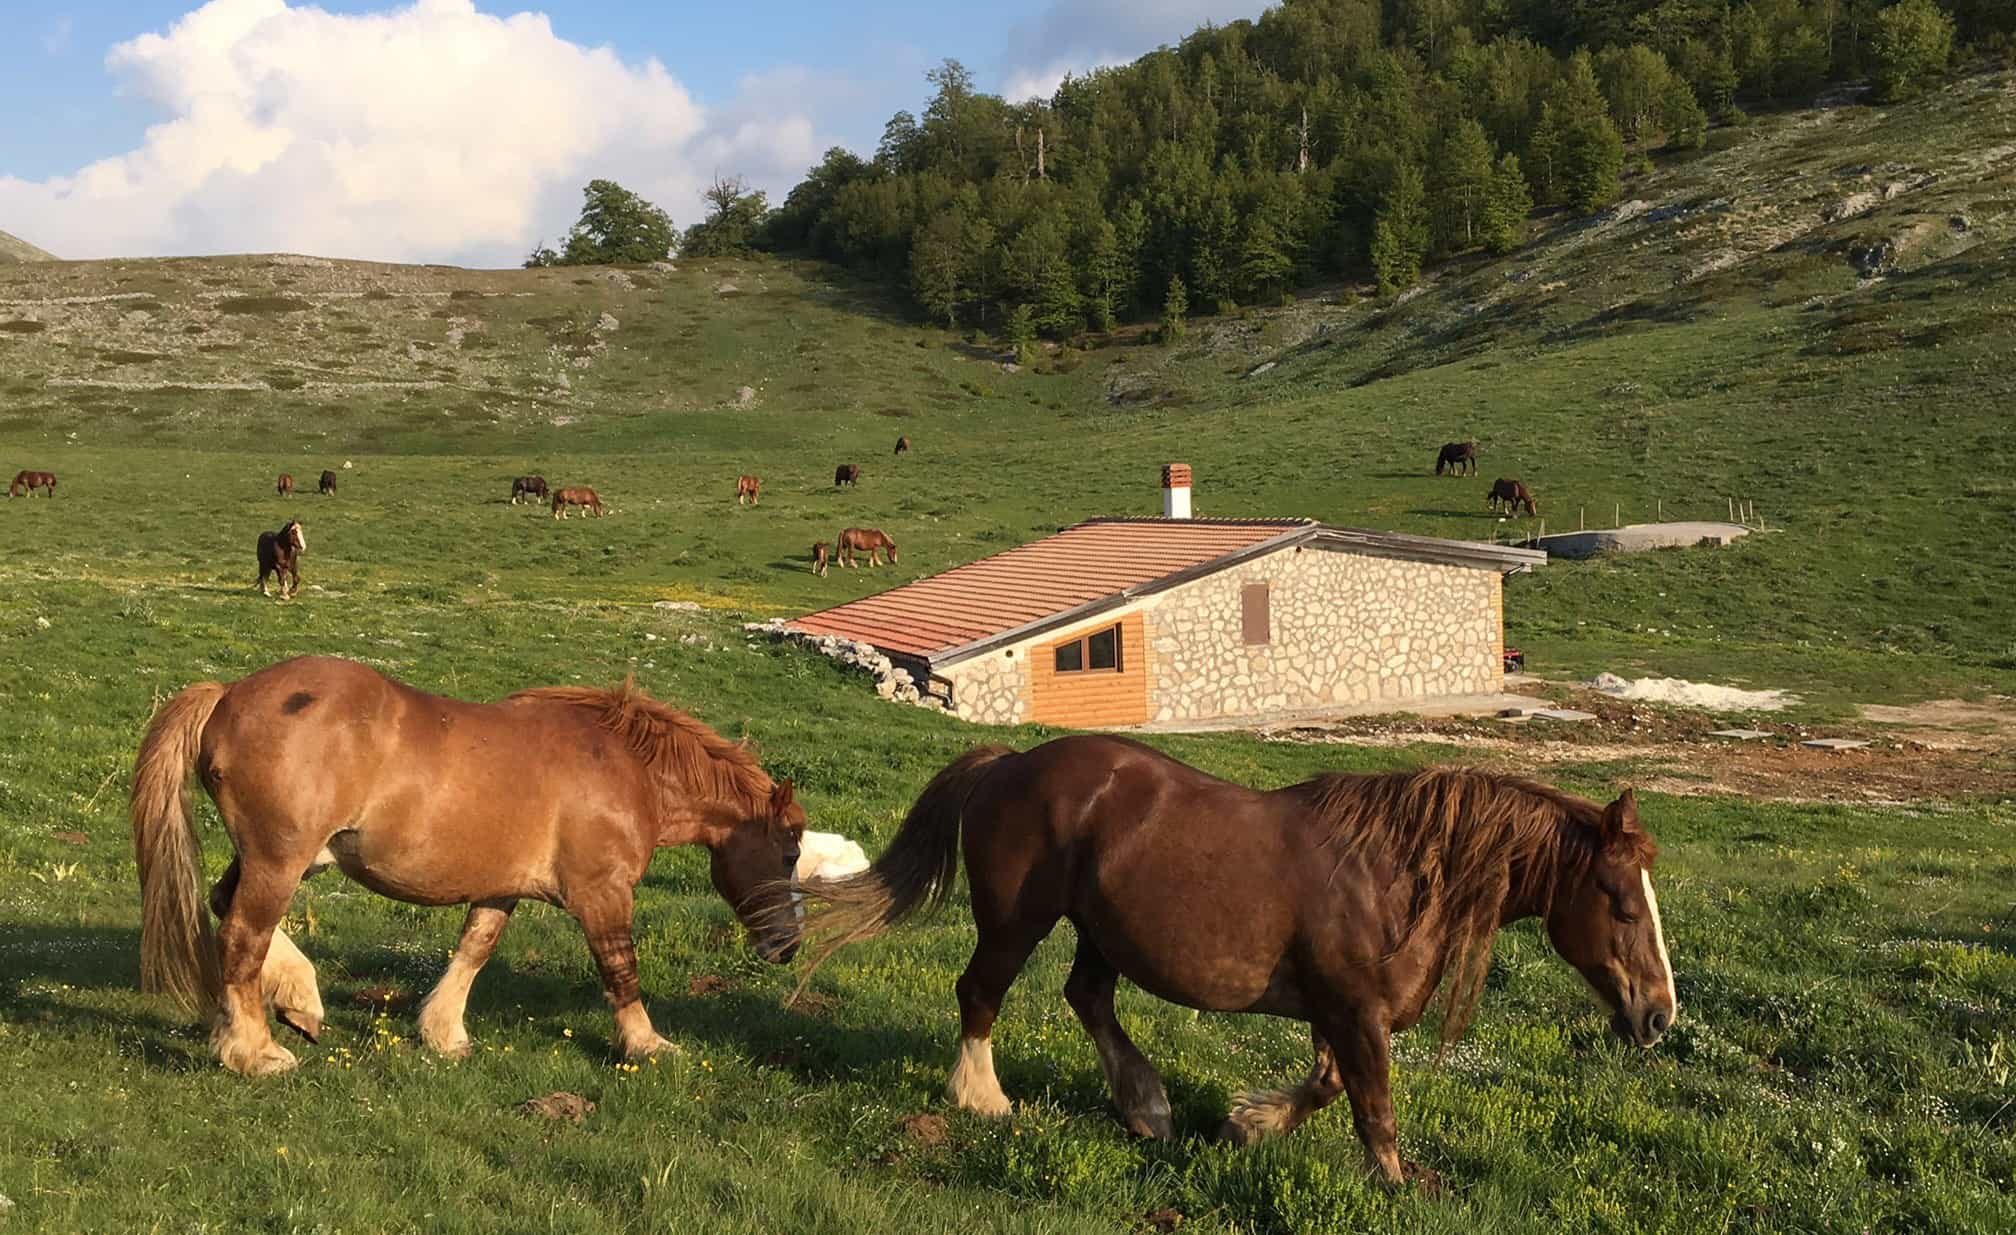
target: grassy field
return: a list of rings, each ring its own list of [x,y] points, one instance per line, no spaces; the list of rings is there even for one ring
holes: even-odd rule
[[[1845,718],[1854,704],[2016,689],[2016,486],[1997,473],[2016,336],[2010,277],[2009,79],[1980,78],[1906,109],[1773,117],[1629,186],[1641,206],[1594,224],[1557,219],[1511,260],[1452,270],[1401,306],[1326,294],[1271,313],[1196,323],[1185,346],[1068,348],[1017,374],[826,269],[775,261],[616,272],[481,272],[268,258],[0,266],[0,467],[57,470],[60,496],[0,504],[0,1077],[0,1223],[19,1230],[1120,1230],[1179,1212],[1188,1231],[2005,1231],[2016,1227],[2016,860],[2008,802],[1953,794],[1863,806],[1652,795],[1645,800],[1684,1013],[1666,1045],[1645,1055],[1612,1044],[1578,980],[1527,926],[1503,937],[1478,1023],[1440,1064],[1424,1032],[1402,1040],[1396,1084],[1403,1150],[1444,1173],[1447,1195],[1389,1197],[1364,1183],[1341,1109],[1256,1152],[1206,1142],[1231,1096],[1306,1068],[1306,1035],[1262,1018],[1198,1017],[1123,990],[1120,1012],[1168,1076],[1183,1141],[1136,1144],[1109,1117],[1095,1056],[1060,997],[1070,930],[1042,948],[998,1027],[1000,1071],[1019,1113],[999,1126],[948,1113],[938,1099],[956,1030],[951,987],[972,939],[960,912],[836,959],[798,1010],[780,1008],[794,977],[749,955],[693,852],[662,855],[640,895],[640,958],[655,1019],[685,1054],[632,1072],[615,1066],[588,952],[564,915],[528,906],[470,1000],[476,1057],[445,1065],[418,1048],[406,1004],[440,972],[461,915],[394,905],[328,876],[303,888],[292,923],[322,973],[331,1029],[288,1079],[250,1085],[215,1070],[196,1027],[134,992],[137,911],[124,818],[125,770],[155,700],[304,651],[355,656],[426,688],[479,698],[542,682],[639,680],[761,751],[800,785],[815,826],[880,844],[932,770],[991,732],[883,703],[828,661],[744,636],[740,622],[855,597],[1093,514],[1154,511],[1159,463],[1192,462],[1201,514],[1281,514],[1478,539],[1528,530],[1482,514],[1491,476],[1522,476],[1560,524],[1723,513],[1728,497],[1753,499],[1774,530],[1731,548],[1552,566],[1509,584],[1507,637],[1552,675],[1654,672],[1799,691],[1807,717]],[[1451,747],[1312,746],[1224,735],[1157,739],[1180,757],[1254,785],[1459,756]],[[309,529],[303,597],[284,606],[250,593],[253,537],[292,516]],[[904,547],[901,569],[811,577],[805,547],[852,523],[884,526]],[[504,500],[517,472],[597,486],[615,513],[561,524]],[[1594,796],[1645,775],[1645,764],[1593,745],[1549,774]],[[1486,452],[1478,481],[1427,476],[1436,444],[1474,434]],[[578,1128],[515,1114],[518,1101],[562,1089],[599,1104]],[[325,466],[342,474],[338,498],[272,494],[282,469],[311,486]],[[739,471],[765,477],[761,508],[732,504]],[[1850,262],[1884,242],[1891,263],[1867,281]],[[864,465],[857,491],[830,488],[838,461]]]

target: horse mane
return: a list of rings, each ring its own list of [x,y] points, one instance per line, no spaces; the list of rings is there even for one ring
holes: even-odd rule
[[[693,716],[653,698],[636,684],[633,674],[615,689],[568,686],[539,687],[516,692],[508,699],[545,701],[577,706],[595,712],[602,727],[621,738],[628,749],[661,775],[661,791],[668,796],[679,794],[744,806],[752,816],[766,809],[774,784],[752,751],[743,743],[729,742]]]
[[[1398,939],[1380,960],[1391,959],[1427,931],[1439,931],[1444,962],[1442,1042],[1445,1049],[1462,1034],[1481,995],[1493,941],[1508,901],[1548,907],[1564,878],[1582,878],[1603,848],[1603,806],[1531,780],[1466,769],[1433,769],[1378,775],[1329,774],[1293,787],[1328,828],[1325,841],[1339,864],[1354,858],[1372,869],[1388,868],[1412,875],[1415,891]],[[1633,826],[1612,841],[1610,853],[1649,868],[1658,851],[1650,835]]]

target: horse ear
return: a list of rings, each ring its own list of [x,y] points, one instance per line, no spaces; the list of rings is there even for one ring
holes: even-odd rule
[[[794,789],[792,780],[788,777],[776,782],[771,795],[771,807],[773,815],[780,815],[794,802]]]
[[[1606,807],[1603,814],[1601,830],[1603,842],[1607,845],[1614,843],[1629,830],[1635,830],[1639,824],[1634,789],[1626,787],[1618,798]]]

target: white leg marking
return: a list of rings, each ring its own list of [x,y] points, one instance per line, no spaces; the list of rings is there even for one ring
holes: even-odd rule
[[[1677,1013],[1677,991],[1657,900],[1648,871],[1641,868],[1641,879],[1650,911],[1655,934],[1655,939],[1669,999]]]
[[[947,1085],[947,1096],[957,1106],[991,1117],[1004,1117],[1011,1113],[1011,1104],[1001,1089],[993,1067],[991,1038],[962,1038],[958,1057]]]

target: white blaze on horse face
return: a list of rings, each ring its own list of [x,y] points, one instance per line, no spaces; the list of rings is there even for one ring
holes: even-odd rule
[[[1650,912],[1660,964],[1667,993],[1673,1008],[1677,1011],[1677,991],[1667,946],[1663,931],[1663,925],[1656,897],[1648,870],[1641,868],[1641,879]]]
[[[297,522],[292,529],[292,538],[298,552],[306,552],[305,531]]]

